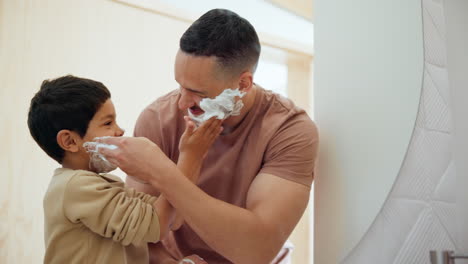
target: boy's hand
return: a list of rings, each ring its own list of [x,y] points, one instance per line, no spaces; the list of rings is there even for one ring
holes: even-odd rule
[[[217,119],[214,117],[202,124],[199,128],[195,128],[195,123],[191,121],[189,117],[185,116],[184,118],[186,122],[186,127],[185,131],[180,140],[179,146],[179,150],[182,155],[189,155],[194,158],[201,160],[205,158],[207,154],[209,149],[221,132],[223,128],[221,127],[222,121]]]

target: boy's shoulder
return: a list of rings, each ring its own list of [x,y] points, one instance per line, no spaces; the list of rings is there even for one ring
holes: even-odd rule
[[[55,171],[49,187],[48,191],[52,191],[54,189],[62,189],[75,188],[81,185],[86,185],[95,183],[112,184],[123,185],[123,181],[117,176],[110,174],[98,174],[94,172],[85,170],[76,170],[64,168],[59,168],[55,170]]]
[[[110,174],[98,174],[94,172],[85,170],[76,170],[61,168],[55,170],[54,175],[49,185],[44,198],[44,210],[51,206],[51,204],[60,203],[64,206],[73,200],[80,201],[86,197],[90,198],[96,196],[98,196],[108,191],[111,191],[117,193],[124,192],[125,186],[123,181],[117,176]]]

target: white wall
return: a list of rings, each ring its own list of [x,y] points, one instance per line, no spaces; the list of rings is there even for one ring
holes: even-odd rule
[[[423,61],[421,5],[419,0],[402,0],[384,1],[366,0],[350,1],[328,0],[315,0],[315,38],[314,82],[315,117],[320,130],[321,142],[318,172],[315,184],[315,264],[338,263],[359,240],[370,225],[381,207],[397,175],[412,133],[419,101],[421,86]]]
[[[467,29],[468,25],[468,1],[464,0],[445,0],[445,13],[447,32],[447,51],[448,71],[451,88],[451,99],[453,107],[454,133],[455,139],[453,145],[454,149],[457,174],[457,182],[459,187],[457,191],[458,204],[457,209],[458,219],[458,236],[461,253],[468,254],[468,153],[468,124],[466,116],[468,112],[468,104],[466,103],[468,99],[468,33]]]

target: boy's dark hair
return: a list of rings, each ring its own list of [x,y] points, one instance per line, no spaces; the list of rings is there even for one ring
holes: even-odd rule
[[[58,162],[62,163],[65,152],[58,144],[56,138],[59,131],[65,129],[77,132],[82,137],[86,134],[89,123],[95,114],[102,105],[111,95],[107,88],[99,82],[69,75],[52,80],[44,80],[40,88],[31,101],[28,117],[28,125],[31,135],[41,148],[52,158]]]
[[[253,26],[245,19],[233,12],[225,9],[213,9],[204,14],[189,27],[182,36],[180,40],[180,49],[185,53],[197,56],[213,56],[217,57],[218,63],[225,72],[233,74],[237,74],[244,69],[249,68],[254,72],[257,65],[261,49],[258,36]]]

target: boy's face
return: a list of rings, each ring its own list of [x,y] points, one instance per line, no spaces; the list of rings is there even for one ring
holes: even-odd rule
[[[88,154],[82,145],[86,142],[93,141],[97,137],[111,136],[116,137],[122,136],[124,134],[124,130],[119,127],[116,121],[116,114],[114,106],[111,99],[108,99],[98,110],[90,122],[88,126],[87,132],[83,138],[77,138],[77,144],[79,148],[77,153],[80,158],[80,164],[86,164],[86,168],[89,169],[89,158],[90,160],[89,152]]]

